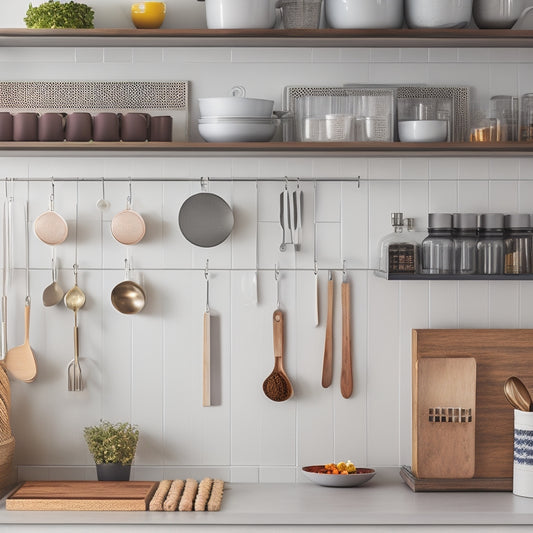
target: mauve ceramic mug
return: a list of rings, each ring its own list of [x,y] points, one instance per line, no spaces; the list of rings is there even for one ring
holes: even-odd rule
[[[22,113],[16,113],[13,118],[13,141],[38,141],[38,113],[32,112],[24,112]]]
[[[0,112],[0,141],[13,141],[13,115],[8,112]]]
[[[120,140],[120,118],[119,114],[110,112],[102,112],[95,115],[93,121],[93,137],[94,141],[102,141],[111,142]]]
[[[92,118],[90,113],[82,112],[75,112],[67,115],[66,119],[65,134],[66,141],[90,141],[92,136]]]
[[[147,140],[150,126],[150,115],[143,113],[127,113],[123,115],[122,114],[120,128],[122,141],[137,142]]]
[[[150,141],[171,142],[172,140],[172,116],[156,116],[151,118],[151,123],[149,139]]]
[[[65,114],[61,113],[55,113],[51,112],[49,113],[45,113],[40,116],[38,120],[38,135],[39,141],[63,141],[65,137]]]

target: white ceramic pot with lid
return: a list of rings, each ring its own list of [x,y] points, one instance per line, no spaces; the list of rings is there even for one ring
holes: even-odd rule
[[[524,0],[474,0],[473,7],[473,16],[477,26],[482,29],[506,29],[511,28],[518,19],[524,8]]]
[[[401,28],[403,24],[403,0],[325,0],[325,14],[327,25],[332,28],[357,29],[374,29]]]
[[[407,24],[409,28],[462,28],[468,24],[472,15],[472,6],[473,0],[405,0],[405,16]]]
[[[276,20],[276,0],[205,0],[207,28],[212,29],[265,29],[274,27]]]
[[[246,91],[244,87],[240,86],[234,86],[231,91],[232,96],[224,97],[198,98],[200,117],[248,117],[269,118],[272,116],[274,101],[265,99],[251,98],[246,97]]]

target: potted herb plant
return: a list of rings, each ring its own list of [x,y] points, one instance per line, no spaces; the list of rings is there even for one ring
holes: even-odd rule
[[[49,28],[53,29],[58,28],[66,28],[87,29],[94,28],[94,10],[84,3],[72,1],[66,2],[62,2],[58,0],[49,0],[35,7],[30,3],[24,21],[27,27],[37,29]]]
[[[84,436],[89,450],[96,464],[98,481],[129,481],[131,467],[135,454],[139,436],[138,427],[127,422],[111,423],[102,419],[98,425],[85,427]]]

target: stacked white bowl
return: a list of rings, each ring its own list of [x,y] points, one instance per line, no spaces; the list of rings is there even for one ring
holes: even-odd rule
[[[263,142],[270,141],[275,134],[279,120],[272,117],[274,101],[269,100],[245,97],[246,91],[241,86],[232,88],[232,97],[199,98],[200,117],[199,122],[199,133],[206,142]]]

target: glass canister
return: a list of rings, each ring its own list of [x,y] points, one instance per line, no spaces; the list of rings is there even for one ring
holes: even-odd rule
[[[520,131],[519,140],[526,141],[533,141],[533,93],[529,93],[522,95],[520,105]]]
[[[490,98],[490,118],[496,120],[496,130],[495,141],[498,142],[518,141],[518,98],[508,95],[497,95]]]
[[[418,266],[418,262],[419,246],[417,242],[409,233],[404,231],[404,222],[403,213],[391,213],[391,221],[394,231],[382,239],[380,245],[380,256],[379,271],[387,273],[416,273]]]
[[[422,272],[428,274],[451,274],[453,271],[453,253],[454,247],[452,235],[452,215],[444,213],[430,213],[428,216],[428,235],[422,243]]]
[[[499,213],[480,214],[478,221],[478,241],[477,245],[478,255],[478,273],[483,274],[504,274],[504,215]]]
[[[526,274],[531,272],[531,262],[532,230],[529,214],[511,214],[505,216],[504,220],[505,230],[504,237],[505,257],[504,274]]]
[[[453,231],[454,253],[454,272],[457,274],[476,274],[477,242],[477,215],[470,213],[453,213]]]

